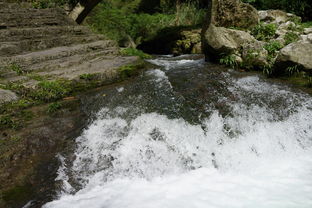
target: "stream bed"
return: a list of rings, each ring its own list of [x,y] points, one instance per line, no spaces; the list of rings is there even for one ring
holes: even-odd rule
[[[155,65],[135,79],[115,86],[109,87],[97,94],[93,100],[89,100],[85,105],[96,109],[89,125],[76,140],[76,149],[73,156],[59,155],[61,163],[56,180],[62,183],[57,199],[44,205],[45,208],[162,208],[239,208],[247,207],[260,208],[312,208],[312,100],[311,96],[282,84],[274,83],[256,74],[244,74],[206,62],[195,56],[184,56],[178,57],[162,56],[148,61]]]

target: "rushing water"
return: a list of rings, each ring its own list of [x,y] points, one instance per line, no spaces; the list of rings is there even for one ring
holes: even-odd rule
[[[293,90],[286,86],[268,82],[257,75],[240,76],[238,72],[223,70],[200,59],[162,57],[151,61],[156,67],[147,71],[134,81],[116,87],[112,87],[99,94],[96,102],[90,100],[90,105],[101,105],[92,124],[76,139],[77,145],[74,160],[59,156],[62,163],[57,180],[62,181],[63,186],[58,199],[45,205],[46,208],[86,208],[217,208],[221,207],[286,208],[312,208],[312,98],[308,95]]]

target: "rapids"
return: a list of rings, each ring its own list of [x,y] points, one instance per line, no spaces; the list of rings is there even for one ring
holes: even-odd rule
[[[43,206],[47,208],[163,208],[241,208],[245,207],[262,208],[312,208],[312,100],[311,96],[281,84],[271,82],[256,74],[242,75],[232,70],[220,68],[193,57],[184,56],[176,58],[164,56],[148,61],[155,65],[133,81],[109,88],[99,94],[96,101],[90,101],[90,106],[97,106],[97,110],[91,123],[76,140],[75,157],[58,156],[62,164],[59,169],[57,180],[63,184],[56,199]]]

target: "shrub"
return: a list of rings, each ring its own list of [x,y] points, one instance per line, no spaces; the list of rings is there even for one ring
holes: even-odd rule
[[[274,24],[265,24],[261,23],[259,24],[253,28],[251,32],[254,37],[258,40],[263,41],[267,41],[273,38],[275,35],[277,28],[278,27]]]

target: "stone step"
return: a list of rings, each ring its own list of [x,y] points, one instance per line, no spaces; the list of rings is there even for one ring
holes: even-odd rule
[[[32,9],[0,10],[0,28],[3,29],[10,28],[33,27],[54,26],[77,25],[75,21],[66,16],[65,11],[64,10],[56,8],[51,9]]]
[[[49,72],[57,70],[65,70],[68,68],[81,65],[85,62],[90,62],[95,59],[104,58],[104,60],[106,56],[114,56],[118,55],[118,49],[117,51],[115,47],[111,47],[103,49],[88,52],[79,54],[75,54],[71,56],[62,57],[57,59],[48,60],[43,62],[39,62],[35,64],[31,65],[27,67],[27,71],[36,73],[39,72]]]
[[[14,63],[18,64],[27,70],[32,65],[52,60],[60,59],[72,56],[79,54],[83,54],[93,52],[104,50],[108,50],[113,54],[118,54],[118,49],[116,44],[114,41],[106,40],[102,40],[83,44],[79,44],[71,46],[64,46],[52,48],[46,50],[28,53],[27,54],[19,55],[8,57],[0,57],[0,65],[5,66],[11,64],[9,63]]]
[[[33,51],[43,50],[55,47],[64,46],[69,46],[75,44],[93,42],[99,40],[104,39],[104,37],[100,35],[76,35],[78,36],[71,35],[65,34],[67,35],[59,36],[53,36],[43,39],[30,39],[21,41],[11,42],[4,42],[0,43],[0,56],[10,56]]]
[[[75,35],[73,36],[92,34],[88,27],[82,26],[52,26],[50,27],[26,28],[14,28],[2,30],[0,30],[0,42],[7,42],[27,40],[34,39],[44,39],[48,37],[52,37],[66,35]]]

